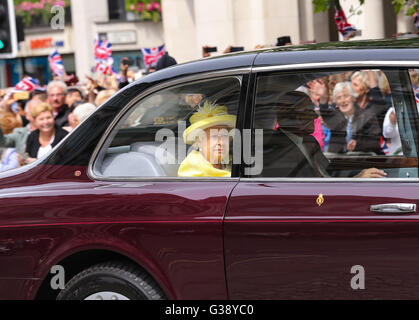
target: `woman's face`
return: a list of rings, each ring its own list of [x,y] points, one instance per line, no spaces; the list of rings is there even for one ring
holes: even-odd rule
[[[337,94],[335,100],[336,98],[336,104],[340,111],[346,115],[349,115],[353,113],[354,109],[354,99],[347,88],[344,88],[343,90],[338,93]]]
[[[352,81],[352,85],[353,89],[358,96],[360,96],[366,93],[367,92],[367,88],[365,86],[361,81],[359,77],[355,77]]]
[[[209,162],[213,164],[221,164],[223,159],[226,160],[229,156],[229,145],[230,139],[229,132],[229,128],[222,126],[215,126],[217,127],[212,127],[205,130],[205,135],[204,139],[207,139],[201,145],[201,151]]]
[[[45,111],[41,113],[35,118],[35,124],[38,129],[42,132],[46,133],[50,133],[52,129],[53,131],[54,125],[54,119],[52,113],[49,111]]]

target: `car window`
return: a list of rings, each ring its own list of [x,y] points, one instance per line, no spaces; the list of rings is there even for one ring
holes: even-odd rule
[[[116,177],[144,178],[153,177],[231,177],[231,158],[230,145],[232,138],[227,137],[226,144],[222,149],[229,161],[224,161],[218,171],[218,164],[212,163],[203,148],[203,137],[197,135],[196,130],[205,130],[211,126],[222,129],[227,117],[229,126],[223,134],[229,136],[231,130],[235,129],[235,121],[238,108],[241,84],[241,77],[229,77],[183,84],[158,91],[144,98],[137,103],[125,114],[112,132],[104,145],[94,166],[94,172],[98,175],[111,178]],[[207,170],[204,175],[198,175],[195,170],[205,165]],[[219,136],[213,136],[216,141]]]
[[[418,178],[417,141],[417,125],[418,113],[414,94],[417,89],[417,70],[406,70],[354,70],[345,71],[262,74],[258,75],[253,127],[263,133],[263,144],[255,147],[258,152],[263,154],[263,169],[259,177],[323,178]]]

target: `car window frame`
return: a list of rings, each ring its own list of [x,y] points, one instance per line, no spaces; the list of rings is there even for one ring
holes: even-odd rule
[[[116,128],[121,122],[124,116],[128,114],[132,108],[136,106],[140,101],[145,99],[156,92],[178,86],[201,81],[216,80],[217,78],[240,77],[240,93],[237,118],[237,129],[242,130],[243,126],[243,118],[244,106],[242,105],[246,95],[249,82],[249,76],[251,73],[251,66],[243,68],[238,68],[192,75],[163,82],[146,89],[136,96],[126,105],[120,110],[103,135],[95,149],[90,159],[88,166],[87,175],[92,179],[96,181],[113,182],[124,182],[173,181],[179,182],[183,181],[200,182],[204,181],[206,182],[211,181],[215,182],[226,181],[226,182],[239,181],[240,177],[237,173],[242,164],[232,166],[232,178],[216,177],[154,177],[104,177],[94,169],[98,160],[103,153],[106,145],[111,143],[110,137]]]
[[[400,68],[406,69],[406,74],[411,69],[419,69],[419,61],[351,61],[349,62],[329,62],[309,63],[286,65],[261,66],[252,68],[252,73],[251,77],[252,81],[249,86],[253,92],[248,95],[251,100],[251,108],[247,115],[247,120],[244,129],[248,129],[252,130],[252,145],[254,145],[254,134],[253,121],[256,107],[257,87],[257,82],[260,75],[284,72],[296,71],[300,73],[319,72],[325,71],[329,72],[345,70],[362,69],[378,69],[382,70]],[[350,182],[363,183],[401,183],[419,183],[419,178],[385,178],[381,179],[367,178],[338,178],[334,177],[326,178],[300,178],[278,177],[249,177],[244,175],[245,168],[248,167],[242,162],[241,175],[240,181],[245,182],[259,183],[264,182],[313,183],[328,183],[333,182],[346,183]],[[411,125],[418,131],[419,129],[419,118],[410,120]],[[414,100],[413,90],[412,90],[412,96]],[[418,140],[415,141],[418,145]]]

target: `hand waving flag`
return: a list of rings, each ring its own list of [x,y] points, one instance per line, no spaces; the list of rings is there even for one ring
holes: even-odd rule
[[[65,69],[63,64],[61,55],[58,52],[56,48],[53,53],[48,57],[49,65],[51,69],[54,74],[60,77],[63,77],[65,74]]]

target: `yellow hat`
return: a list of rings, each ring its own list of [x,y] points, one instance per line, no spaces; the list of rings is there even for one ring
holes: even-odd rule
[[[183,134],[184,141],[188,144],[192,144],[196,142],[195,139],[197,135],[197,130],[204,130],[216,126],[225,126],[229,128],[235,128],[237,116],[229,115],[228,112],[227,107],[223,106],[211,105],[207,100],[202,108],[201,106],[194,115],[192,115],[190,119],[191,125],[187,128]]]

